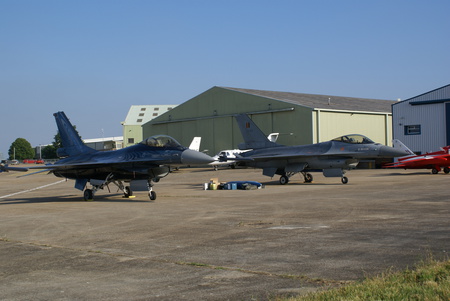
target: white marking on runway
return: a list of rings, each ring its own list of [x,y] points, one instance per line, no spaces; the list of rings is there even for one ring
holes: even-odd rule
[[[33,191],[36,190],[44,188],[57,184],[67,181],[65,179],[56,182],[41,186],[35,188],[29,189],[22,191],[14,193],[8,195],[0,196],[0,199],[5,198],[6,198],[20,194]]]

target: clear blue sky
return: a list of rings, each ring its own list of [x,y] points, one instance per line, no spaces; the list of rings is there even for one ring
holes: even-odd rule
[[[352,1],[250,0],[116,1],[112,0],[98,1],[48,1],[0,0],[0,72],[1,128],[0,151],[5,157],[12,142],[19,137],[27,139],[34,146],[51,143],[57,131],[52,114],[60,110],[65,111],[84,139],[123,135],[120,122],[124,120],[130,106],[138,104],[179,104],[214,86],[222,86],[331,95],[386,99],[406,99],[450,83],[450,0]]]

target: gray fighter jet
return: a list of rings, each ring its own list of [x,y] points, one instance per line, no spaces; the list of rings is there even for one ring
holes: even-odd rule
[[[377,143],[362,135],[356,134],[341,136],[330,141],[307,145],[289,146],[285,146],[269,141],[266,136],[246,114],[235,115],[235,117],[245,142],[239,145],[239,149],[252,149],[232,159],[238,161],[240,165],[264,169],[262,174],[273,178],[275,174],[280,175],[280,184],[287,184],[292,176],[298,173],[302,174],[306,183],[312,182],[313,178],[309,171],[318,169],[322,169],[325,177],[340,177],[343,184],[348,183],[348,179],[345,175],[345,171],[356,167],[360,159],[379,158],[388,158],[399,157],[407,155],[405,151],[396,149]],[[228,159],[224,157],[221,159],[225,161]]]
[[[206,164],[215,160],[210,156],[184,147],[173,138],[165,135],[158,135],[152,136],[137,144],[122,149],[111,151],[97,151],[85,145],[63,111],[54,114],[63,147],[58,149],[58,156],[63,158],[51,165],[32,167],[27,168],[19,167],[0,166],[0,171],[28,171],[28,169],[42,169],[51,173],[56,176],[75,180],[75,189],[84,190],[84,200],[92,200],[96,191],[108,187],[111,182],[124,192],[124,197],[133,197],[133,189],[139,190],[148,189],[150,200],[156,200],[156,193],[152,190],[153,182],[157,182],[170,173],[171,168],[183,165]],[[125,186],[123,182],[130,183],[130,186]],[[88,183],[92,184],[92,188],[87,188]]]

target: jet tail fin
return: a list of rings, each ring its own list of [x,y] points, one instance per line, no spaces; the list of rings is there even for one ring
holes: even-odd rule
[[[61,137],[62,145],[63,147],[58,149],[57,152],[58,156],[62,157],[69,156],[78,155],[78,154],[95,152],[95,150],[85,145],[79,136],[77,132],[67,117],[64,112],[58,112],[54,114],[57,125],[59,133]]]
[[[240,130],[245,142],[240,144],[239,145],[239,149],[258,149],[279,146],[281,145],[270,141],[266,136],[256,125],[246,114],[240,114],[235,116],[237,122],[239,126]]]
[[[446,146],[441,148],[442,150],[443,151],[447,153],[448,154],[450,154],[450,145],[448,146]]]
[[[397,149],[405,151],[411,155],[415,155],[415,153],[411,150],[403,143],[398,139],[394,139],[392,140],[393,148],[396,149]]]

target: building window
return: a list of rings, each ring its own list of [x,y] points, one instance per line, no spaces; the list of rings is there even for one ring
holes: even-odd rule
[[[405,126],[404,127],[404,134],[407,135],[420,135],[421,133],[421,125],[407,125]]]
[[[139,116],[141,117],[145,115],[144,113],[140,113]]]
[[[128,143],[130,144],[134,144],[134,138],[128,138]]]
[[[158,113],[153,113],[153,116],[158,116]]]
[[[139,123],[143,121],[143,119],[137,119],[138,124]]]
[[[141,108],[141,111],[146,111],[146,108]]]
[[[159,107],[155,107],[154,110],[155,111],[159,111]]]

